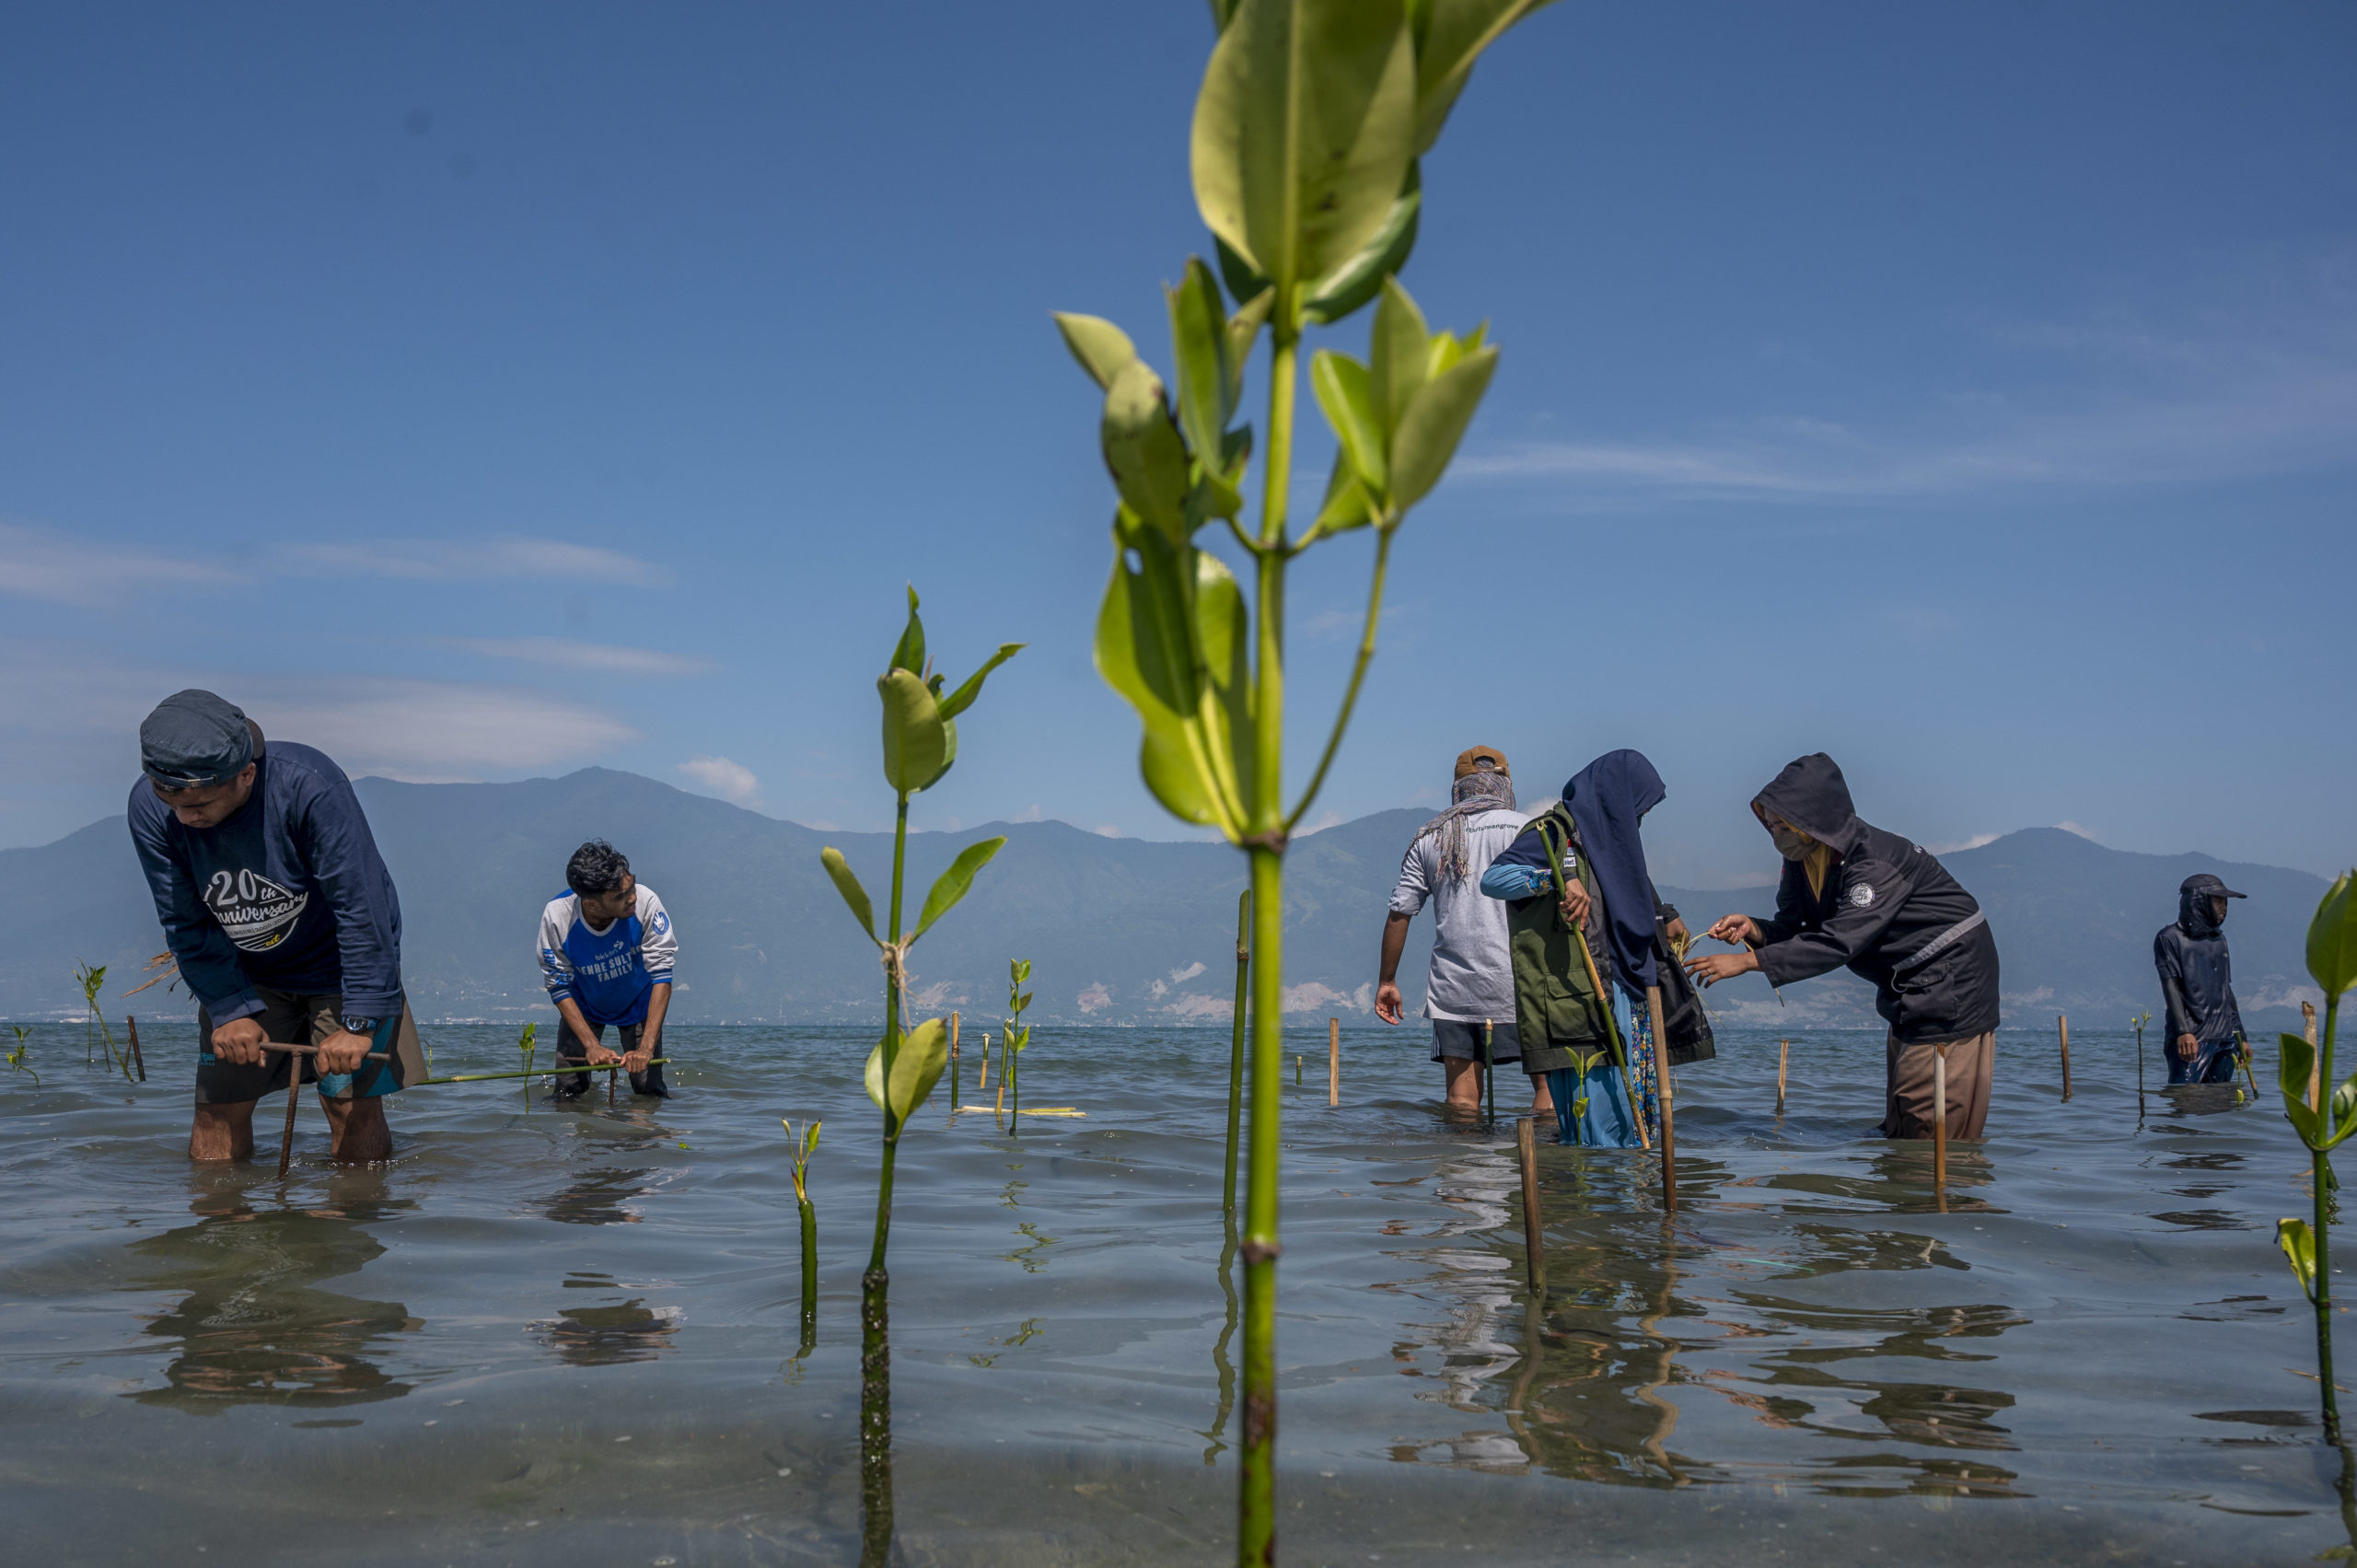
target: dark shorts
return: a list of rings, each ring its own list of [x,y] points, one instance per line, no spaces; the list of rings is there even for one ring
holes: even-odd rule
[[[2190,1059],[2179,1058],[2172,1043],[2165,1043],[2163,1051],[2170,1085],[2229,1083],[2234,1081],[2240,1065],[2239,1049],[2236,1040],[2198,1042]]]
[[[558,1056],[560,1064],[574,1065],[586,1062],[587,1049],[560,1016],[557,1029],[559,1040]],[[661,1064],[651,1063],[644,1072],[629,1074],[633,1093],[668,1098]],[[555,1081],[555,1097],[567,1100],[587,1092],[595,1073],[570,1073],[558,1075]],[[639,1049],[644,1034],[644,1023],[617,1025],[619,1051],[625,1054]],[[606,1025],[589,1021],[588,1027],[601,1045],[604,1041]]]
[[[1437,1063],[1446,1058],[1483,1060],[1483,1023],[1437,1019],[1433,1021],[1434,1040],[1432,1060]],[[1516,1026],[1512,1020],[1497,1020],[1489,1025],[1491,1061],[1497,1064],[1519,1063],[1520,1054]]]
[[[312,1060],[272,1052],[261,1065],[240,1066],[218,1061],[209,1049],[214,1027],[207,1011],[200,1005],[197,1020],[200,1050],[194,1098],[198,1105],[247,1103],[288,1087],[294,1063],[300,1063],[301,1082],[317,1083],[323,1097],[341,1099],[375,1098],[400,1090],[406,1083],[427,1075],[412,1016],[405,1002],[400,1016],[380,1022],[371,1050],[389,1053],[390,1061],[364,1063],[356,1074],[319,1075]],[[256,987],[265,1007],[256,1017],[270,1041],[318,1045],[341,1028],[342,998],[334,994],[294,994]]]

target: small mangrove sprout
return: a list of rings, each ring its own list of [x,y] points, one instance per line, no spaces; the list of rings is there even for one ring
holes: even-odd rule
[[[84,993],[87,1016],[86,1022],[86,1065],[93,1057],[97,1041],[101,1034],[111,1063],[120,1068],[126,1082],[135,1082],[127,1054],[119,1050],[111,1035],[110,1026],[97,1005],[98,999],[109,966],[91,966],[85,962],[76,969],[75,977]]]
[[[1031,973],[1031,962],[1027,960],[1010,960],[1009,1016],[1005,1019],[1003,1033],[1004,1047],[1003,1081],[1007,1090],[1014,1120],[1009,1124],[1019,1132],[1020,1100],[1019,1065],[1020,1054],[1028,1043],[1030,1026],[1019,1022],[1020,1016],[1031,1005],[1032,993],[1022,989]]]
[[[872,900],[841,853],[830,845],[821,851],[822,865],[853,914],[881,955],[886,1002],[882,1038],[867,1059],[865,1076],[868,1094],[882,1113],[882,1144],[877,1214],[870,1260],[862,1278],[862,1417],[863,1563],[880,1568],[888,1557],[893,1535],[890,1466],[888,1249],[897,1148],[902,1127],[928,1098],[947,1063],[947,1019],[937,1016],[911,1028],[905,1018],[910,948],[970,889],[975,877],[1006,842],[1003,836],[979,841],[959,853],[929,889],[913,930],[903,930],[903,888],[910,798],[939,783],[954,764],[958,748],[955,719],[974,703],[989,672],[1014,656],[1025,645],[1004,644],[970,677],[945,695],[946,677],[932,670],[915,589],[910,587],[908,623],[877,687],[882,703],[883,772],[897,799],[887,934],[877,935]]]
[[[801,1316],[798,1357],[810,1355],[816,1344],[818,1295],[817,1233],[815,1211],[807,1185],[808,1164],[819,1138],[821,1123],[814,1120],[798,1134],[790,1120],[783,1121],[788,1133],[792,1178],[798,1209],[801,1266]]]
[[[31,1075],[37,1088],[41,1086],[38,1074],[28,1063],[29,1030],[22,1025],[12,1025],[16,1043],[6,1058],[7,1063],[13,1070]]]
[[[525,1089],[527,1107],[528,1111],[531,1086],[528,1080],[532,1072],[536,1052],[537,1023],[528,1023],[523,1026],[517,1043],[522,1063],[522,1074],[526,1079]]]
[[[2314,1309],[2323,1421],[2327,1442],[2338,1446],[2341,1443],[2332,1359],[2328,1223],[2332,1181],[2328,1152],[2357,1132],[2357,1074],[2335,1086],[2333,1059],[2340,999],[2357,979],[2357,869],[2342,874],[2327,891],[2308,929],[2305,955],[2309,973],[2325,993],[2325,1022],[2320,1042],[2314,1044],[2301,1035],[2285,1032],[2280,1035],[2279,1082],[2285,1113],[2311,1154],[2314,1223],[2289,1217],[2279,1220],[2278,1240]],[[2313,1071],[2316,1081],[2329,1086],[2320,1105],[2312,1107],[2307,1097]]]

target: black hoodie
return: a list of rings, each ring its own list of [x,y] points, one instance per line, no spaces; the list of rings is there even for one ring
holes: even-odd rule
[[[1956,1040],[1993,1030],[2000,1013],[1998,957],[1992,935],[1976,900],[1922,847],[1859,820],[1840,769],[1828,755],[1819,752],[1791,762],[1756,799],[1754,807],[1795,827],[1838,853],[1819,894],[1812,894],[1803,864],[1784,864],[1774,920],[1760,923],[1759,965],[1771,982],[1780,985],[1844,967],[1876,985],[1876,1007],[1901,1045]]]
[[[2164,992],[2168,1043],[2190,1033],[2200,1045],[2234,1040],[2243,1029],[2232,985],[2230,955],[2225,938],[2212,916],[2210,889],[2181,889],[2179,920],[2156,933],[2153,948]]]

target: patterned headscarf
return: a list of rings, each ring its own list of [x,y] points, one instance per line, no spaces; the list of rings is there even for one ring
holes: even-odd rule
[[[1452,883],[1462,883],[1469,877],[1470,869],[1465,841],[1464,826],[1466,818],[1490,810],[1516,808],[1515,791],[1509,772],[1483,768],[1455,779],[1452,788],[1452,806],[1421,828],[1415,842],[1435,834],[1441,835],[1437,856],[1442,877]]]

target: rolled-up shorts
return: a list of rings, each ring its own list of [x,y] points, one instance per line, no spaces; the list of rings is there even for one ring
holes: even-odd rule
[[[374,1098],[399,1091],[406,1083],[427,1076],[412,1015],[405,1001],[399,1017],[381,1020],[370,1048],[389,1057],[386,1062],[365,1062],[354,1074],[318,1074],[313,1058],[271,1052],[259,1066],[234,1065],[215,1058],[210,1048],[214,1024],[202,1005],[197,1018],[200,1051],[194,1098],[197,1105],[249,1103],[288,1086],[294,1064],[299,1063],[300,1082],[316,1083],[324,1097],[341,1099]],[[316,1045],[341,1030],[342,997],[335,994],[295,994],[256,987],[265,1007],[256,1017],[270,1041]]]
[[[1468,1059],[1478,1063],[1483,1059],[1483,1023],[1447,1019],[1434,1019],[1433,1061],[1439,1062],[1446,1058]],[[1493,1020],[1489,1026],[1491,1060],[1494,1064],[1516,1063],[1521,1060],[1515,1023],[1509,1019]]]
[[[2165,1044],[2164,1052],[2170,1085],[2232,1083],[2241,1063],[2237,1041],[2230,1040],[2198,1042],[2191,1058],[2179,1058],[2172,1043]]]

